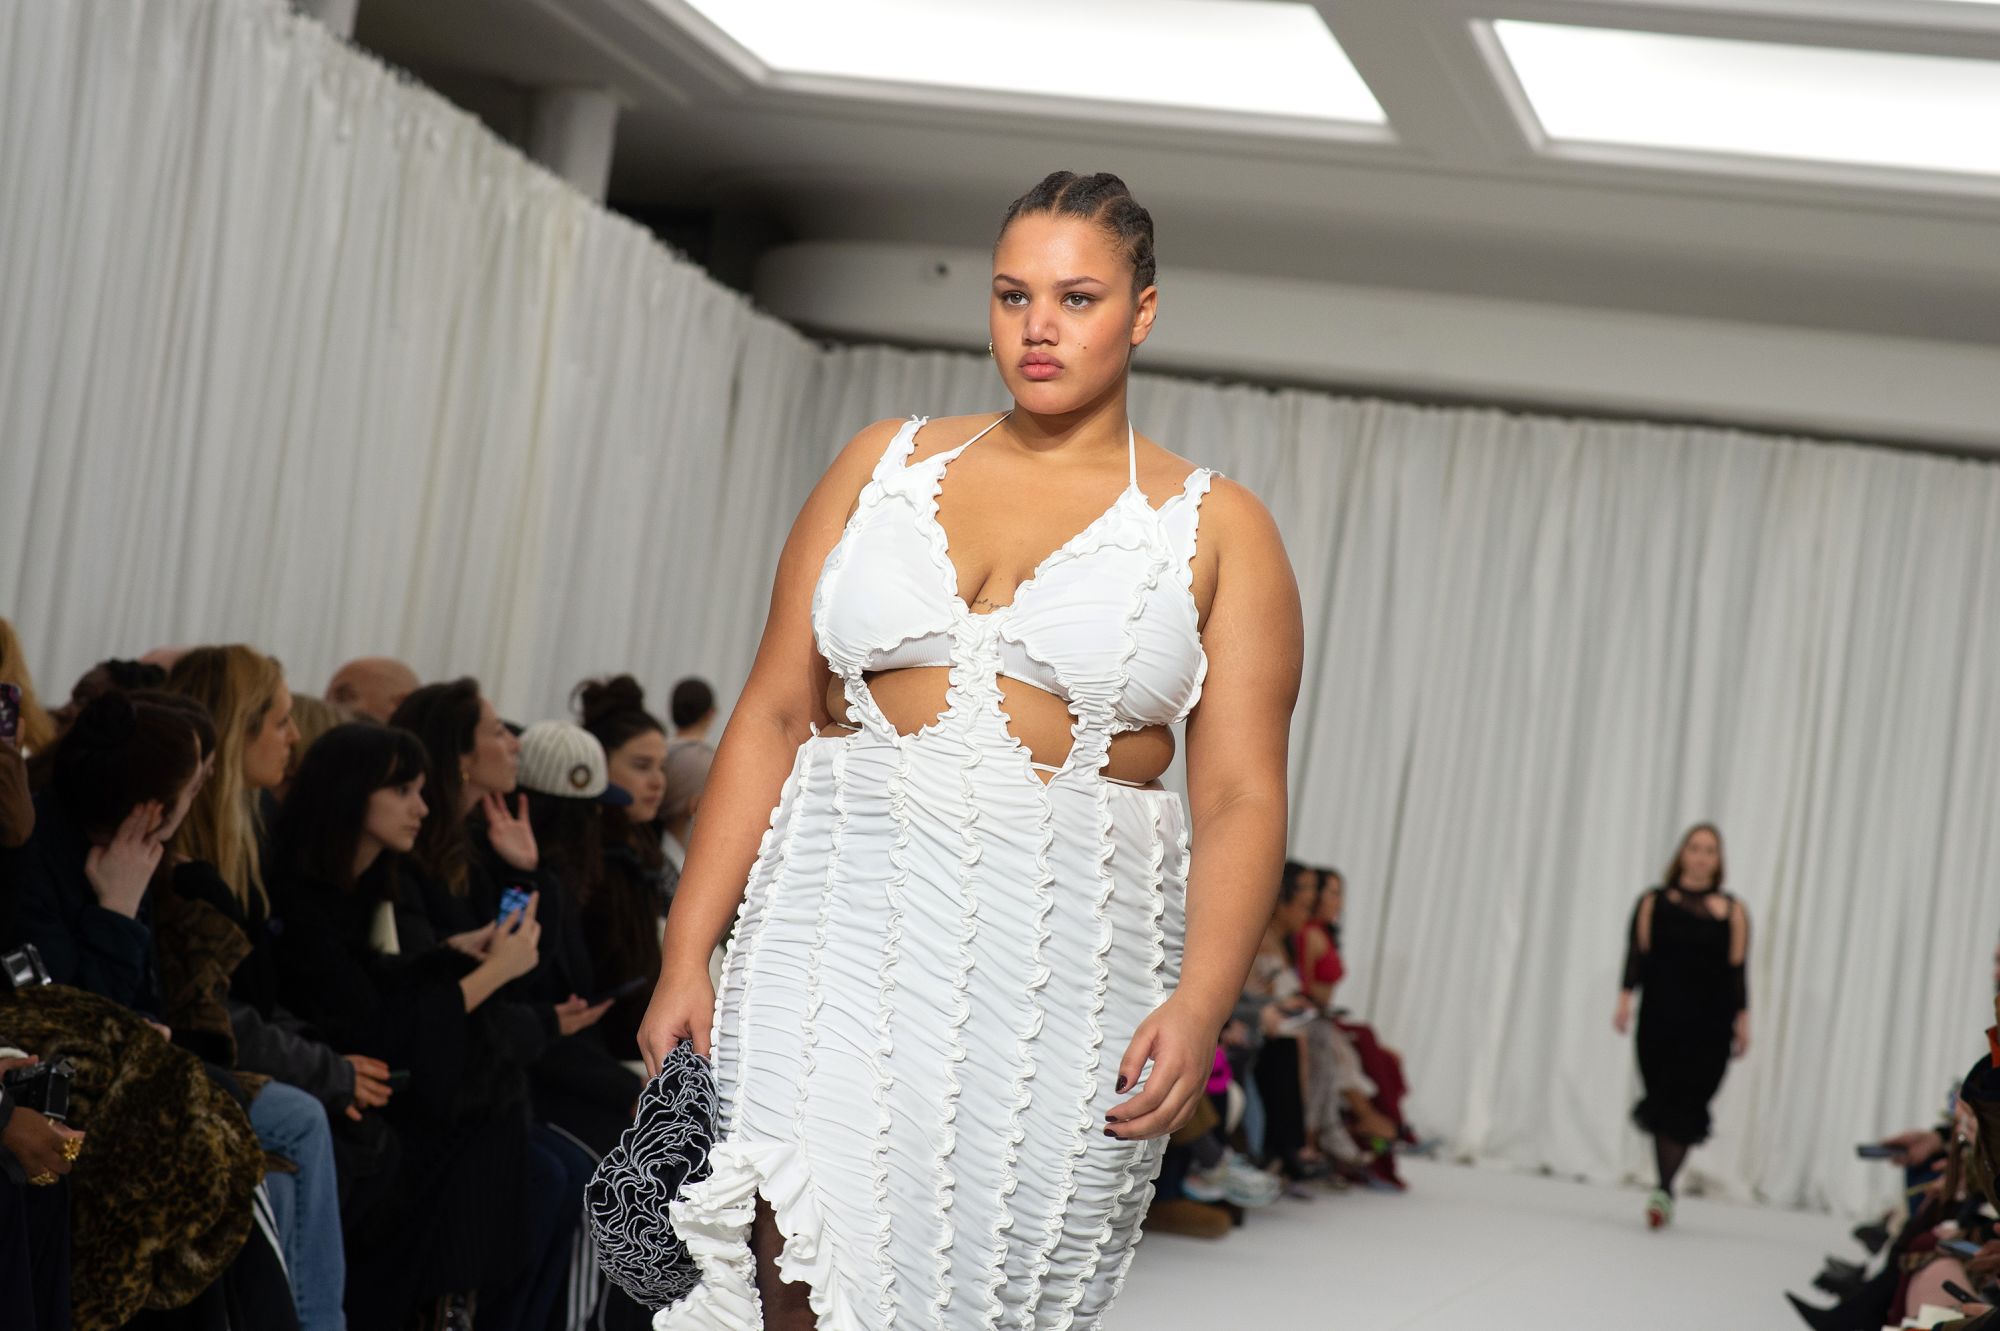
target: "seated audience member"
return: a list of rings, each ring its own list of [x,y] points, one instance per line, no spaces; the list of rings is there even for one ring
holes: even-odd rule
[[[24,755],[33,755],[49,747],[56,737],[56,723],[38,701],[31,675],[16,632],[10,621],[0,616],[0,684],[12,684],[19,690],[18,730],[14,742]]]
[[[354,723],[332,729],[307,752],[277,826],[272,855],[273,893],[287,929],[275,940],[280,1000],[337,1045],[363,1052],[409,1079],[384,1112],[397,1140],[399,1168],[391,1191],[346,1215],[349,1265],[348,1312],[354,1327],[402,1328],[420,1308],[427,1326],[469,1328],[477,1305],[478,1322],[540,1328],[541,1321],[522,1321],[518,1274],[547,1260],[547,1176],[532,1171],[526,1089],[518,1063],[505,1054],[506,1033],[488,1021],[500,989],[535,970],[540,930],[534,901],[504,922],[445,937],[431,925],[411,858],[431,809],[426,753],[415,737],[401,729]]]
[[[1262,1122],[1261,1158],[1294,1179],[1320,1176],[1326,1169],[1306,1157],[1304,1086],[1308,1078],[1303,1036],[1313,1016],[1311,1001],[1302,993],[1287,941],[1307,920],[1313,901],[1296,875],[1287,875],[1281,884],[1273,915],[1255,956],[1235,1015],[1246,1028],[1247,1080],[1254,1085]]]
[[[430,776],[427,814],[411,857],[417,880],[417,895],[430,929],[439,937],[491,928],[499,921],[504,889],[539,890],[540,853],[522,796],[514,810],[504,800],[518,785],[519,741],[471,678],[418,688],[396,710],[390,724],[415,734],[425,749]],[[528,1192],[534,1203],[526,1219],[540,1260],[522,1269],[518,1287],[502,1292],[498,1302],[510,1312],[480,1319],[482,1328],[538,1326],[560,1293],[569,1268],[567,1248],[581,1218],[582,1194],[594,1165],[588,1154],[564,1133],[538,1123],[530,1137],[530,1165],[538,1182]],[[581,995],[553,1002],[526,979],[493,1000],[483,1012],[495,1058],[512,1069],[526,1098],[526,1074],[558,1040],[595,1025],[603,1014]]]
[[[663,764],[666,777],[666,790],[658,813],[667,839],[663,843],[675,878],[684,863],[691,830],[716,752],[706,737],[717,714],[713,692],[707,682],[693,677],[677,682],[671,694],[670,715],[674,728]]]
[[[592,1025],[556,1041],[530,1071],[538,1120],[563,1128],[601,1159],[631,1122],[631,1110],[644,1086],[640,1077],[611,1056],[596,1022],[612,1004],[592,963],[582,919],[582,903],[590,897],[603,873],[601,809],[630,805],[631,795],[609,781],[603,748],[590,733],[568,722],[545,721],[529,726],[520,738],[519,786],[527,798],[529,818],[540,854],[541,965],[530,982],[538,996],[557,1002],[587,997]]]
[[[282,803],[305,750],[322,735],[337,725],[355,719],[354,715],[346,709],[309,695],[295,694],[292,698],[292,722],[295,733],[295,741],[289,754],[282,781],[263,796],[263,813],[267,821],[274,819],[278,808]]]
[[[166,681],[166,670],[137,661],[112,658],[101,661],[85,672],[73,685],[68,700],[51,714],[57,738],[63,733],[79,711],[90,702],[112,690],[126,691],[158,687]]]
[[[214,720],[213,768],[175,839],[163,891],[156,895],[152,919],[161,978],[163,1015],[178,1041],[214,1065],[271,1079],[250,1102],[250,1119],[266,1149],[293,1164],[297,1172],[273,1174],[267,1186],[303,1331],[339,1331],[345,1279],[333,1138],[327,1110],[387,1100],[386,1069],[367,1060],[353,1061],[303,1031],[278,1008],[271,942],[275,928],[262,873],[262,797],[282,780],[297,740],[291,697],[278,661],[241,644],[192,648],[180,653],[165,688]]]
[[[147,916],[149,887],[166,847],[194,800],[203,775],[199,738],[184,709],[112,691],[82,708],[52,755],[51,786],[38,797],[35,835],[11,857],[0,886],[14,898],[21,936],[0,940],[0,950],[33,941],[57,985],[30,987],[0,997],[0,1042],[33,1051],[57,1047],[77,1066],[70,1123],[89,1132],[88,1151],[74,1180],[74,1312],[79,1325],[121,1325],[147,1305],[163,1307],[249,1295],[215,1286],[224,1270],[247,1271],[245,1242],[252,1229],[251,1198],[263,1176],[265,1158],[240,1105],[251,1091],[211,1077],[197,1059],[168,1045],[156,1020],[160,995]],[[281,1307],[271,1326],[294,1324],[280,1273]],[[173,1167],[159,1166],[165,1148]]]
[[[1343,1169],[1363,1172],[1376,1183],[1399,1190],[1404,1186],[1396,1171],[1393,1144],[1405,1136],[1398,1114],[1403,1091],[1399,1061],[1376,1041],[1370,1028],[1346,1021],[1334,1012],[1334,991],[1345,970],[1338,946],[1339,923],[1344,906],[1344,878],[1337,872],[1288,863],[1287,872],[1297,874],[1302,885],[1313,891],[1314,911],[1293,940],[1302,990],[1319,1014],[1308,1030],[1307,1136],[1309,1154],[1326,1153]]]
[[[604,1038],[614,1054],[627,1061],[638,1059],[637,1032],[661,969],[661,940],[673,872],[653,824],[666,793],[665,759],[668,747],[663,724],[646,710],[643,689],[630,675],[579,684],[575,694],[582,724],[606,750],[610,781],[629,792],[631,804],[602,810],[604,872],[585,903],[584,919],[595,973],[608,988],[645,981],[615,1002],[604,1020]]]
[[[184,822],[201,784],[202,764],[198,735],[181,710],[108,692],[83,709],[55,750],[51,787],[37,798],[35,835],[12,863],[20,937],[36,945],[53,980],[101,995],[150,1018],[159,1017],[160,994],[151,933],[148,890],[167,843]]]
[[[325,701],[335,707],[345,709],[356,716],[387,724],[399,705],[420,686],[420,680],[410,667],[395,659],[384,657],[365,657],[347,662],[337,669],[327,687]]]

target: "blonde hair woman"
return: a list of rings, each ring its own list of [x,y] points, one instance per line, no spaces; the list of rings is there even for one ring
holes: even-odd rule
[[[277,660],[242,644],[192,648],[170,670],[166,688],[198,701],[208,709],[218,734],[214,773],[201,791],[174,841],[177,856],[212,863],[248,916],[262,916],[266,905],[258,850],[261,830],[260,793],[280,785],[298,735],[292,716],[292,698]]]

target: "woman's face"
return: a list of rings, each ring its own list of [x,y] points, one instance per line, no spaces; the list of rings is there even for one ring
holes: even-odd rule
[[[1322,879],[1315,914],[1317,919],[1330,924],[1339,925],[1344,907],[1344,882],[1338,874],[1325,874]]]
[[[465,758],[466,770],[465,784],[468,799],[476,801],[488,794],[505,794],[514,790],[517,783],[519,741],[498,716],[490,701],[482,697],[480,703],[480,717],[476,727],[472,750]]]
[[[363,834],[391,852],[408,853],[413,848],[428,808],[422,794],[425,777],[420,772],[413,780],[375,790],[370,796],[364,812]]]
[[[283,783],[290,753],[298,740],[298,732],[292,714],[292,699],[286,684],[281,680],[256,729],[245,738],[243,765],[245,784],[252,790],[273,789]]]
[[[1689,836],[1682,849],[1680,860],[1682,885],[1698,888],[1705,887],[1714,882],[1721,860],[1720,843],[1712,832],[1702,828]]]
[[[666,736],[656,731],[647,731],[632,738],[608,755],[608,780],[631,793],[634,802],[622,810],[633,823],[648,823],[657,816],[666,788],[664,765],[667,748]]]
[[[1133,297],[1133,269],[1114,236],[1092,219],[1043,215],[1020,215],[1008,226],[995,250],[990,327],[994,358],[1007,389],[1023,409],[1038,415],[1061,415],[1088,407],[1123,378],[1132,348],[1145,340],[1155,315],[1156,293],[1151,287]]]
[[[1310,891],[1299,890],[1287,901],[1280,901],[1274,916],[1274,922],[1282,933],[1289,934],[1296,933],[1310,918],[1314,897]]]

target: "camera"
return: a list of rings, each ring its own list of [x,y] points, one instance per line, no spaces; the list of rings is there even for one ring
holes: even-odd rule
[[[25,944],[20,949],[0,954],[0,978],[5,980],[10,990],[19,990],[53,983],[52,978],[37,948],[32,944]]]
[[[69,1111],[70,1089],[75,1073],[74,1064],[66,1057],[54,1061],[12,1069],[0,1076],[0,1083],[18,1107],[32,1110],[55,1122],[65,1122]]]

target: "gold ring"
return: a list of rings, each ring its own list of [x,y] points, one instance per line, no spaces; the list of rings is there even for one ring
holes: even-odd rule
[[[65,1162],[74,1163],[83,1149],[83,1138],[66,1138],[61,1148],[61,1155]]]
[[[57,1176],[51,1171],[44,1171],[28,1180],[30,1185],[40,1187],[53,1186],[57,1181]]]

